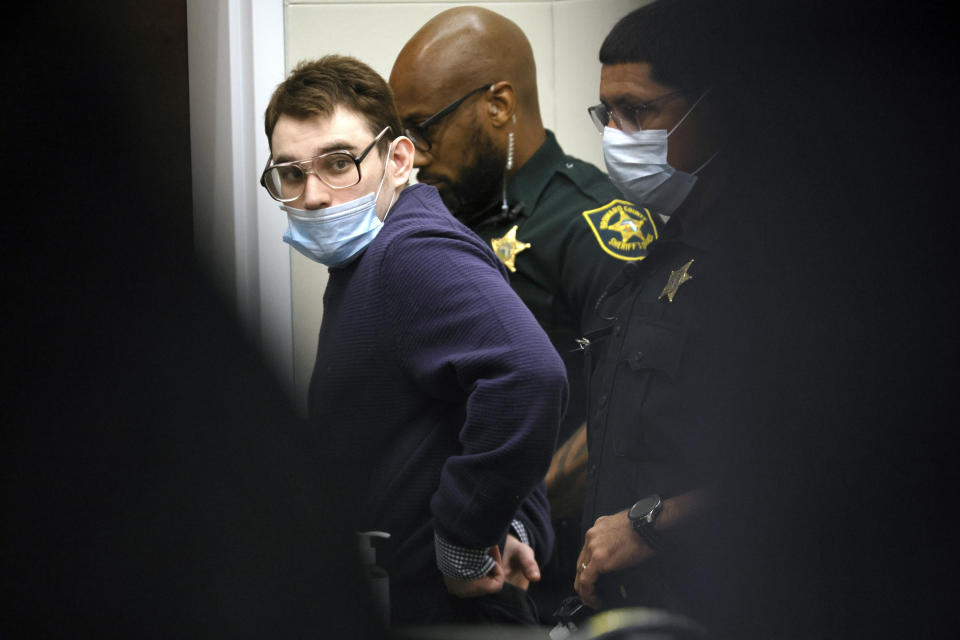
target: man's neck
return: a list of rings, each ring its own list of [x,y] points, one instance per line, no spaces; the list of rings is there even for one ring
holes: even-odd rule
[[[484,207],[465,212],[458,212],[454,215],[458,220],[471,229],[476,229],[501,213],[502,207],[501,197],[498,196]]]
[[[721,196],[728,172],[727,164],[721,152],[705,167],[697,175],[697,182],[689,196],[672,215],[671,219],[678,219],[685,224],[689,224],[695,221],[704,212],[710,209]]]
[[[546,140],[546,131],[538,117],[536,122],[523,126],[522,119],[518,121],[515,130],[515,147],[514,168],[507,175],[508,182],[530,159],[540,148]]]

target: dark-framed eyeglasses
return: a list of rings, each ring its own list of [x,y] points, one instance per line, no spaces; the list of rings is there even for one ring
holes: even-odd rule
[[[432,143],[426,135],[426,130],[454,111],[465,101],[474,94],[484,90],[492,89],[495,83],[488,83],[470,91],[431,116],[416,125],[412,125],[405,127],[403,131],[404,135],[411,139],[418,150],[423,151],[428,151],[432,148]]]
[[[334,189],[342,189],[354,186],[361,181],[361,164],[364,159],[385,134],[392,128],[387,125],[357,157],[348,150],[340,150],[329,152],[303,160],[279,163],[271,166],[272,158],[268,157],[267,163],[261,175],[260,184],[264,186],[271,197],[280,202],[289,202],[297,199],[304,193],[308,174],[314,174],[326,185]]]
[[[640,124],[645,111],[649,110],[652,106],[682,94],[682,91],[675,91],[643,103],[627,105],[608,106],[602,103],[594,106],[588,107],[587,111],[595,127],[602,133],[606,125],[612,120],[620,130],[627,132],[635,132],[642,128]]]

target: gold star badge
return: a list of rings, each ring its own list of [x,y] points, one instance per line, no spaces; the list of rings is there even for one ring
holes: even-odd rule
[[[695,260],[691,260],[678,269],[672,271],[664,288],[660,295],[658,296],[658,300],[662,300],[666,296],[669,302],[673,302],[675,296],[679,287],[684,283],[692,279],[692,276],[688,274],[688,270]]]
[[[497,256],[511,272],[516,272],[514,261],[517,255],[521,252],[531,247],[530,243],[521,242],[516,239],[516,234],[518,230],[518,225],[514,225],[502,238],[491,238],[491,244],[494,251]]]

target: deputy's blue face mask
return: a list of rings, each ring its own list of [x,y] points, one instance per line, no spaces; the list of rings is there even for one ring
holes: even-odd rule
[[[317,210],[303,210],[284,205],[279,206],[288,215],[288,228],[283,237],[283,241],[291,245],[307,258],[330,267],[343,266],[356,256],[374,240],[383,224],[377,215],[376,205],[386,174],[386,161],[383,174],[377,191],[339,205]]]

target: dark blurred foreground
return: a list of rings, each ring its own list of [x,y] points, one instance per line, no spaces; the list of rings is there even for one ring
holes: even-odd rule
[[[13,37],[2,44],[10,75],[4,99],[6,391],[3,407],[3,634],[35,637],[86,634],[127,636],[374,637],[379,635],[356,576],[352,540],[331,524],[349,516],[348,470],[338,469],[300,422],[192,261],[184,8],[179,2],[56,7],[41,2],[13,11]],[[703,532],[701,620],[723,638],[953,637],[956,563],[950,515],[954,505],[957,335],[954,255],[958,226],[952,186],[957,133],[947,21],[936,6],[877,5],[732,2],[728,44],[742,57],[740,81],[750,103],[736,122],[742,166],[737,200],[749,233],[743,243],[764,286],[743,321],[756,327],[756,347],[743,361],[756,372],[750,421],[722,454],[733,460],[714,523]]]
[[[241,334],[231,314],[193,262],[185,10],[182,2],[53,5],[41,2],[15,11],[14,39],[2,43],[11,81],[4,96],[5,238],[6,394],[4,399],[2,585],[2,636],[235,637],[375,637],[377,627],[360,585],[349,522],[350,494],[337,470]]]

